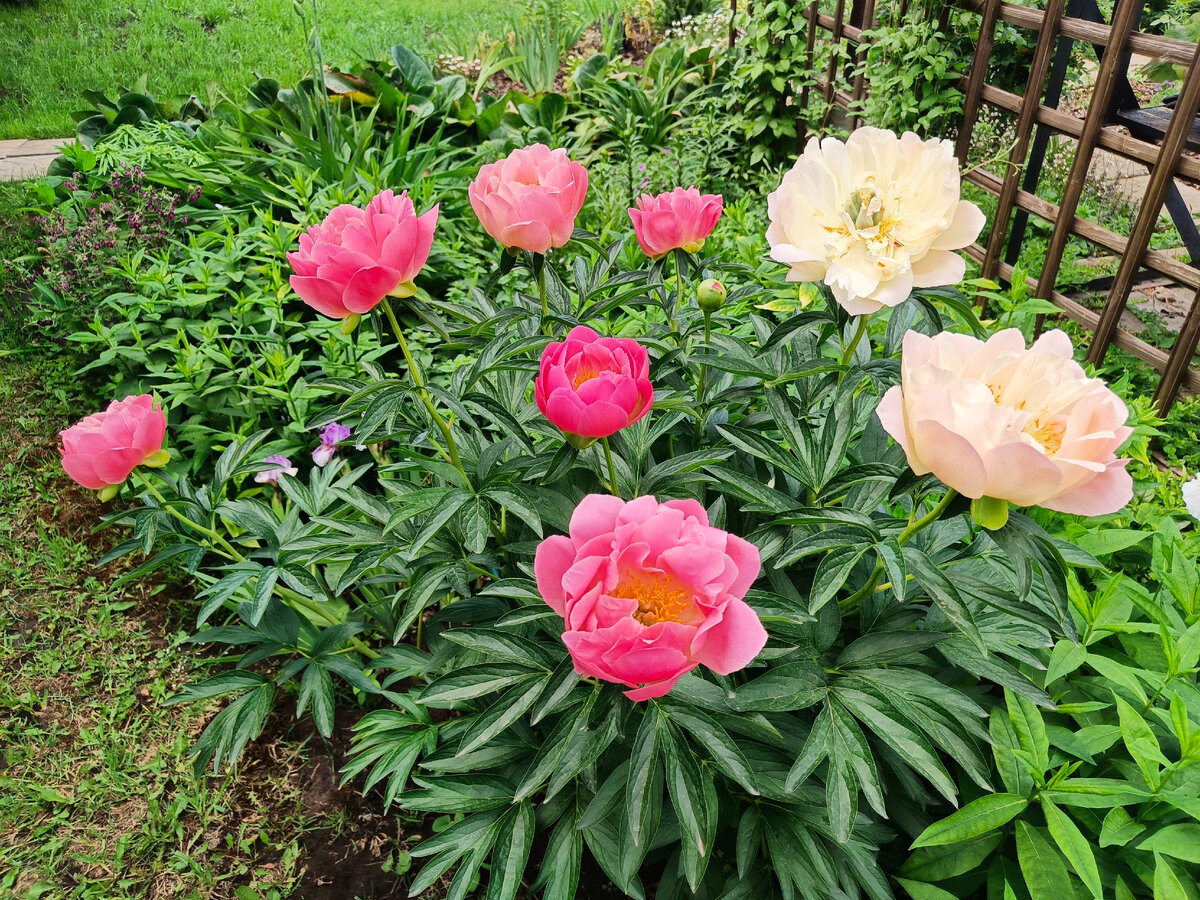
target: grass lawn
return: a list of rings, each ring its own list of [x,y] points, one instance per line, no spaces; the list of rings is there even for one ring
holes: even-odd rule
[[[305,32],[290,0],[6,0],[0,4],[0,138],[62,137],[75,133],[70,111],[87,108],[81,91],[95,88],[109,93],[147,73],[149,93],[160,99],[195,94],[205,100],[224,94],[240,100],[244,89],[258,73],[291,82],[308,70]],[[471,46],[475,34],[485,31],[498,35],[524,10],[520,0],[318,0],[324,58],[331,64],[347,63],[358,57],[379,58],[394,44],[406,44],[419,52]]]

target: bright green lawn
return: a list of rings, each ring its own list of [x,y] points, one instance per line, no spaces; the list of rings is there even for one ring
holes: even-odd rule
[[[161,98],[195,94],[206,100],[223,93],[239,99],[257,72],[291,82],[308,69],[305,32],[290,0],[11,0],[0,4],[0,139],[18,137],[59,137],[75,133],[70,111],[86,108],[80,92],[87,89],[111,90],[147,73],[149,93]],[[506,23],[523,11],[521,0],[320,0],[321,37],[327,63],[346,63],[358,56],[378,59],[393,44],[404,43],[421,52],[470,46],[477,32],[503,33]]]

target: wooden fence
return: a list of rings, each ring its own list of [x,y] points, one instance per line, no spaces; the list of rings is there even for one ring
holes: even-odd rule
[[[1175,184],[1178,177],[1200,182],[1200,158],[1185,153],[1189,142],[1200,148],[1196,116],[1200,108],[1200,69],[1196,44],[1139,32],[1143,0],[1118,0],[1111,22],[1105,22],[1094,0],[1047,0],[1045,11],[998,0],[957,0],[959,8],[979,17],[979,37],[971,66],[963,80],[964,116],[956,146],[966,180],[997,197],[986,245],[974,244],[965,251],[981,265],[983,277],[1010,282],[1029,215],[1051,223],[1051,233],[1040,272],[1028,281],[1031,295],[1049,300],[1091,333],[1087,359],[1100,365],[1110,346],[1120,347],[1158,370],[1160,377],[1153,401],[1165,413],[1182,389],[1200,393],[1200,372],[1191,366],[1200,333],[1200,236]],[[865,56],[863,32],[875,23],[875,0],[829,0],[809,4],[806,52],[810,76],[798,99],[803,109],[819,94],[825,109],[819,130],[829,128],[832,109],[841,109],[842,125],[851,129],[861,124],[860,111],[870,83],[859,64]],[[1095,149],[1148,166],[1149,176],[1142,201],[1128,236],[1077,215]],[[1164,351],[1119,326],[1133,285],[1144,278],[1143,269],[1196,292],[1172,349]],[[1120,257],[1102,307],[1096,311],[1059,292],[1057,281],[1069,237],[1078,236]],[[987,82],[987,70],[998,23],[1037,33],[1024,93],[1020,95]],[[1186,76],[1173,108],[1139,109],[1128,78],[1130,52],[1168,60],[1186,68]],[[999,174],[966,167],[980,109],[985,104],[1014,116],[1013,142]],[[1059,109],[1064,78],[1076,41],[1092,46],[1098,61],[1095,84],[1083,119]],[[1061,202],[1054,204],[1036,196],[1038,177],[1051,135],[1064,135],[1077,143]],[[1190,264],[1167,252],[1148,247],[1165,203],[1189,251]],[[817,73],[817,39],[823,32],[828,59]]]

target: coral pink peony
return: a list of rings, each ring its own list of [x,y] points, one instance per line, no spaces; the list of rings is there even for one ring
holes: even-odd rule
[[[1094,515],[1116,512],[1132,498],[1132,481],[1125,469],[1128,459],[1115,459],[1115,452],[1130,435],[1125,404],[1100,379],[1088,378],[1073,358],[1069,337],[1057,330],[1044,333],[1028,351],[1020,330],[1010,329],[995,334],[985,342],[970,336],[943,332],[931,338],[910,330],[904,337],[901,365],[902,383],[886,392],[877,410],[884,428],[901,444],[915,473],[931,473],[966,497],[1005,500],[1019,506],[1039,506],[1066,513]]]
[[[504,246],[541,254],[566,244],[573,233],[576,218],[584,203],[588,185],[587,173],[582,165],[570,159],[564,149],[553,150],[542,144],[535,144],[518,150],[497,162],[483,166],[467,190],[470,202],[486,232]]]
[[[649,412],[653,402],[653,390],[649,377],[649,363],[646,350],[633,339],[600,337],[591,327],[579,326],[570,331],[564,341],[551,343],[543,350],[539,374],[535,380],[535,399],[540,411],[578,447],[586,446],[599,438],[606,437],[639,420]]]
[[[396,195],[388,189],[373,197],[365,209],[349,205],[336,206],[319,225],[312,226],[300,238],[299,251],[286,254],[295,272],[289,283],[303,301],[325,315],[340,319],[370,311],[388,294],[406,298],[415,294],[414,279],[426,262],[431,248],[438,215],[438,206],[419,216],[406,192]]]
[[[799,159],[768,198],[770,257],[789,266],[788,281],[825,281],[837,302],[853,315],[866,314],[904,302],[915,288],[958,283],[965,273],[965,260],[955,251],[972,244],[986,220],[975,205],[960,200],[960,173],[950,142],[866,127],[855,130],[844,143],[834,138],[811,139]]]
[[[541,542],[535,556],[535,574],[542,597],[565,621],[564,641],[579,673],[630,686],[625,696],[637,701],[665,695],[680,677],[701,664],[722,675],[745,667],[762,649],[768,636],[756,613],[742,599],[760,572],[760,558],[755,546],[741,538],[709,525],[705,509],[693,499],[659,502],[651,495],[627,501],[609,495],[586,495],[572,515],[568,536],[554,535]]]
[[[722,214],[723,202],[721,195],[700,194],[696,187],[680,188],[654,196],[644,194],[637,200],[637,207],[628,210],[638,242],[645,254],[652,259],[656,259],[677,248],[693,254],[700,250]]]
[[[162,466],[170,457],[162,448],[166,427],[166,417],[160,405],[148,393],[112,402],[105,411],[91,415],[60,433],[61,440],[60,455],[63,468],[70,477],[84,487],[96,490],[120,486],[138,465]]]

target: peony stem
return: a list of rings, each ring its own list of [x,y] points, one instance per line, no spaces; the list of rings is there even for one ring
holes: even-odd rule
[[[438,412],[431,399],[419,367],[409,348],[399,324],[391,307],[390,300],[385,298],[382,305],[404,356],[419,397],[441,432],[446,445],[445,451],[434,441],[434,446],[461,472],[469,484],[470,481],[461,462],[453,435],[449,425]]]
[[[699,370],[697,398],[698,406],[702,406],[705,400],[707,371],[705,363],[701,363]],[[704,341],[706,349],[711,337],[711,313],[704,311]]]
[[[929,524],[938,519],[945,510],[959,494],[953,489],[949,487],[942,498],[927,515],[909,524],[896,540],[901,547],[910,540],[921,530]]]
[[[857,317],[857,326],[849,344],[845,348],[842,355],[841,364],[843,371],[839,376],[839,382],[844,376],[845,370],[849,365],[853,358],[854,353],[858,345],[866,332],[867,324],[869,317],[868,313]]]
[[[678,331],[676,319],[682,306],[683,286],[683,281],[681,263],[681,256],[683,251],[677,249],[672,251],[672,256],[674,261],[675,273],[675,299],[673,309],[670,316],[671,331]]]
[[[910,523],[897,538],[898,545],[902,546],[914,537],[918,532],[938,518],[958,495],[954,489],[949,488],[946,493],[928,514]],[[873,593],[883,572],[883,560],[879,558],[866,584],[847,598],[839,602],[839,608],[843,615],[856,611],[864,599]]]
[[[607,464],[610,481],[610,490],[613,495],[619,497],[621,496],[619,488],[616,469],[610,446],[608,437],[603,437],[602,442]]]
[[[551,335],[548,320],[549,316],[548,297],[545,282],[545,274],[546,260],[544,254],[531,253],[533,272],[541,304],[543,334]]]
[[[233,547],[224,537],[214,530],[190,519],[169,504],[163,496],[153,484],[140,470],[135,468],[133,473],[159,503],[162,510],[183,524],[204,535],[215,543],[214,549],[219,547],[223,555],[237,562],[245,562],[246,558]]]

